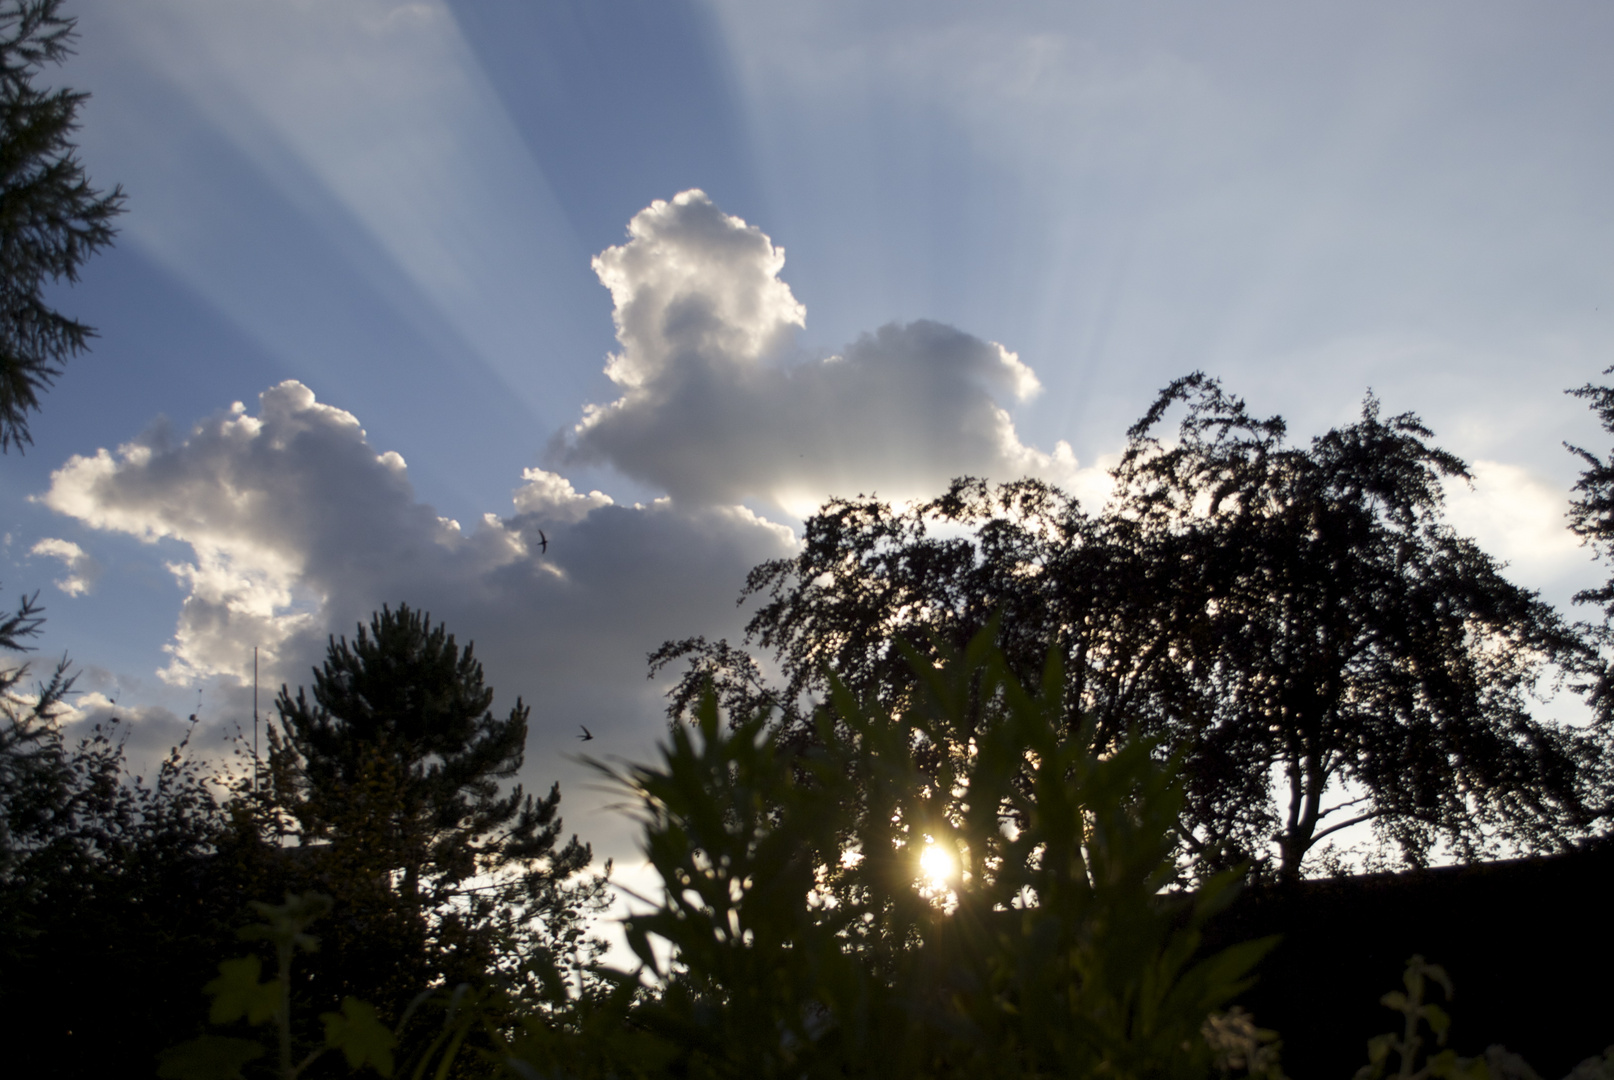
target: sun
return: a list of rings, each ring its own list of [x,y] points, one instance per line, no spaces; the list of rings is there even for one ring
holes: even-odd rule
[[[948,851],[933,843],[927,843],[920,856],[920,868],[927,882],[932,888],[945,889],[955,875],[956,867],[954,858]]]

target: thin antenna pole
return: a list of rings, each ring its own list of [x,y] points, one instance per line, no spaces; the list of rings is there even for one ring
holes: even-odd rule
[[[259,750],[258,737],[259,723],[258,700],[258,647],[254,646],[254,693],[253,697],[254,707],[253,719],[254,723],[254,767],[253,790],[256,795],[259,786],[258,775],[258,758]]]

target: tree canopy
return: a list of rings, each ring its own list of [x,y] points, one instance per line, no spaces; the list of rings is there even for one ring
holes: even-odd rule
[[[314,696],[281,694],[284,727],[273,731],[267,784],[256,784],[249,769],[215,770],[179,745],[143,780],[126,758],[116,719],[71,744],[61,731],[62,698],[72,682],[62,666],[28,689],[26,664],[0,670],[0,1014],[18,1066],[32,1075],[92,1075],[130,1066],[195,1033],[203,1018],[197,991],[221,956],[238,948],[236,933],[251,901],[314,888],[335,897],[323,948],[300,973],[293,996],[302,1010],[334,1006],[348,995],[371,1002],[390,1023],[399,1022],[422,989],[467,984],[479,994],[494,986],[528,1010],[565,1000],[603,949],[588,923],[603,907],[605,880],[588,872],[592,852],[574,838],[562,843],[558,789],[537,800],[500,785],[521,764],[527,712],[520,702],[501,720],[489,712],[493,696],[472,653],[420,612],[384,609],[353,642],[333,639],[327,664],[316,672]],[[19,652],[40,629],[41,611],[31,596],[0,622],[0,651]],[[139,987],[109,1007],[106,986]],[[312,1075],[342,1075],[332,1061]]]
[[[370,882],[368,902],[409,933],[426,934],[440,962],[478,971],[513,966],[517,955],[530,949],[579,950],[586,960],[599,946],[583,938],[583,917],[603,905],[603,879],[582,876],[592,862],[592,850],[574,837],[562,844],[558,783],[542,799],[524,794],[520,784],[502,788],[523,763],[529,711],[519,700],[502,720],[491,712],[493,693],[473,652],[423,613],[403,605],[383,608],[352,640],[332,637],[324,664],[313,672],[312,694],[282,688],[277,701],[280,723],[269,739],[274,803],[294,819],[303,843],[319,861],[342,867],[340,877],[362,893]]]
[[[39,394],[58,378],[65,360],[86,348],[94,330],[45,303],[44,286],[60,279],[76,281],[81,264],[113,239],[112,219],[124,208],[121,187],[104,194],[91,186],[71,140],[79,109],[89,95],[67,89],[43,90],[34,84],[44,65],[61,63],[70,53],[75,20],[60,15],[61,0],[5,0],[0,5],[0,451],[29,444],[28,412],[39,409]]]
[[[1161,719],[1205,764],[1189,777],[1201,840],[1232,836],[1236,852],[1253,854],[1272,828],[1284,870],[1297,873],[1306,852],[1329,833],[1367,821],[1414,862],[1421,861],[1438,840],[1472,858],[1492,836],[1533,848],[1558,846],[1588,824],[1581,770],[1595,748],[1574,731],[1533,719],[1530,694],[1552,662],[1571,674],[1588,672],[1591,659],[1581,638],[1537,594],[1509,583],[1497,562],[1445,523],[1441,482],[1470,478],[1462,461],[1430,445],[1432,433],[1411,413],[1384,419],[1370,395],[1357,422],[1319,436],[1305,449],[1285,445],[1281,419],[1257,420],[1214,381],[1197,375],[1174,383],[1130,432],[1131,442],[1117,472],[1118,504],[1189,576],[1180,594],[1173,665],[1186,670],[1199,708]],[[1187,405],[1174,446],[1154,437],[1168,406]],[[1233,784],[1270,808],[1258,815],[1219,794]]]
[[[1601,557],[1610,555],[1614,544],[1614,455],[1607,460],[1582,447],[1566,443],[1565,447],[1587,465],[1574,487],[1575,496],[1571,502],[1569,528]],[[1607,432],[1614,433],[1614,387],[1588,383],[1567,393],[1587,401]],[[1581,592],[1574,597],[1576,603],[1594,603],[1604,606],[1606,616],[1614,617],[1614,576],[1602,587]],[[1603,373],[1614,374],[1613,366]]]
[[[1142,735],[1185,757],[1182,842],[1217,865],[1251,859],[1259,869],[1296,877],[1323,842],[1352,824],[1368,824],[1414,865],[1441,843],[1469,858],[1501,845],[1532,850],[1557,848],[1590,826],[1596,736],[1534,718],[1532,695],[1547,679],[1590,672],[1586,641],[1533,593],[1508,582],[1497,562],[1445,523],[1441,483],[1469,476],[1461,460],[1431,445],[1432,433],[1409,413],[1384,419],[1370,396],[1358,421],[1293,447],[1280,417],[1258,418],[1214,380],[1197,374],[1172,383],[1131,431],[1109,504],[1094,514],[1050,484],[1022,481],[996,486],[966,477],[931,502],[899,511],[873,498],[834,500],[808,522],[801,554],[753,569],[744,594],[763,599],[746,633],[778,663],[784,685],[770,686],[745,650],[697,639],[667,643],[652,664],[686,663],[671,709],[682,714],[711,680],[732,712],[767,704],[780,709],[779,738],[811,741],[810,699],[824,697],[829,676],[899,712],[916,686],[895,644],[900,637],[923,651],[957,647],[996,618],[999,643],[1018,678],[1031,679],[1052,647],[1064,654],[1071,727],[1090,717],[1100,747]],[[1168,416],[1179,413],[1174,440],[1161,437]]]

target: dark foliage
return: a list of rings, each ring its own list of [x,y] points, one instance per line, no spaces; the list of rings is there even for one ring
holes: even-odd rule
[[[0,669],[0,807],[0,881],[12,881],[25,852],[40,842],[38,838],[49,833],[57,816],[63,812],[70,798],[71,779],[53,720],[72,683],[65,660],[57,666],[48,681],[35,687],[31,695],[21,691],[31,671],[27,663]],[[22,597],[16,612],[0,621],[0,651],[18,653],[28,650],[28,639],[38,635],[43,620],[36,594]]]
[[[9,1066],[21,1075],[74,1077],[126,1071],[131,1054],[151,1053],[194,1027],[197,978],[205,978],[244,899],[215,854],[225,822],[202,774],[177,746],[148,781],[128,775],[116,728],[99,729],[78,745],[66,745],[58,723],[59,708],[72,683],[64,663],[26,696],[19,689],[28,672],[25,664],[0,673],[0,1024]],[[15,652],[39,629],[40,615],[33,598],[24,598],[16,614],[0,623],[0,647]],[[139,974],[139,993],[119,992],[132,972]]]
[[[61,373],[64,361],[86,348],[94,330],[48,306],[42,293],[49,282],[77,279],[79,267],[115,236],[110,222],[124,207],[121,187],[104,194],[92,188],[71,142],[79,108],[89,95],[66,89],[44,90],[34,84],[44,65],[61,63],[71,52],[74,20],[60,14],[61,0],[7,0],[0,4],[0,451],[31,443],[26,414],[39,408],[39,396]]]
[[[1571,501],[1570,530],[1590,545],[1599,557],[1610,555],[1614,536],[1614,456],[1606,461],[1584,448],[1566,443],[1566,447],[1587,465],[1573,489],[1577,496]],[[1605,431],[1614,433],[1614,387],[1589,384],[1567,392],[1589,402],[1589,406],[1597,415]],[[1579,593],[1575,598],[1577,603],[1595,603],[1603,605],[1610,615],[1614,617],[1614,579],[1608,585]],[[1613,366],[1603,373],[1614,374]]]
[[[1587,465],[1573,489],[1575,495],[1570,504],[1569,528],[1602,559],[1614,552],[1614,456],[1604,459],[1581,447],[1564,444]],[[1605,732],[1614,733],[1614,667],[1608,666],[1608,656],[1614,648],[1614,574],[1607,584],[1579,592],[1573,599],[1578,604],[1597,604],[1605,610],[1602,624],[1587,630],[1602,651],[1605,666],[1590,695],[1597,714],[1597,723]],[[1568,393],[1589,402],[1606,432],[1614,433],[1614,387],[1587,384]],[[1602,773],[1598,787],[1602,797],[1594,813],[1606,833],[1614,826],[1614,751],[1603,756],[1598,765]],[[1603,374],[1614,374],[1614,368],[1608,368]]]
[[[329,989],[366,998],[393,1016],[422,985],[501,978],[518,987],[529,979],[522,962],[536,950],[579,968],[595,958],[601,945],[584,935],[584,919],[604,905],[604,880],[585,875],[593,854],[574,837],[562,844],[558,784],[542,799],[501,787],[522,764],[529,711],[519,701],[502,720],[490,711],[493,695],[473,654],[421,611],[385,608],[351,641],[333,638],[323,667],[314,671],[312,695],[283,688],[277,702],[281,725],[270,737],[270,791],[263,797],[261,833],[266,835],[289,818],[300,844],[283,855],[292,872],[285,889],[320,888],[338,901],[324,931],[334,954],[360,947],[411,960],[412,970],[395,962],[368,970],[389,972],[387,986],[345,985]]]
[[[1417,865],[1438,840],[1469,859],[1487,851],[1487,838],[1503,839],[1529,850],[1557,850],[1590,823],[1582,766],[1595,759],[1598,745],[1572,730],[1534,720],[1529,696],[1549,661],[1576,675],[1590,672],[1591,657],[1583,640],[1534,593],[1507,582],[1498,563],[1443,522],[1441,480],[1468,477],[1462,461],[1428,444],[1433,434],[1409,413],[1384,419],[1370,396],[1358,422],[1314,439],[1307,450],[1284,445],[1281,419],[1257,420],[1213,381],[1196,375],[1172,385],[1138,425],[1117,473],[1119,510],[1135,519],[1186,580],[1174,612],[1173,665],[1186,672],[1193,697],[1162,719],[1169,740],[1191,746],[1211,767],[1190,769],[1191,827],[1202,841],[1230,840],[1235,853],[1253,855],[1276,832],[1282,868],[1296,877],[1306,852],[1331,832],[1365,820]],[[1152,436],[1168,406],[1187,405],[1175,445],[1165,447]],[[1325,802],[1343,782],[1359,793],[1354,800]],[[1231,784],[1243,790],[1238,802],[1223,794]],[[1262,802],[1277,810],[1250,814]]]
[[[22,695],[26,665],[0,671],[0,1035],[12,1049],[8,1061],[29,1076],[86,1076],[150,1072],[159,1051],[201,1031],[205,1011],[198,991],[221,958],[240,951],[235,930],[251,918],[250,902],[303,889],[323,889],[339,899],[323,928],[324,946],[299,973],[292,997],[309,1027],[298,1038],[323,1040],[320,1011],[337,1007],[346,994],[378,1003],[394,1018],[427,986],[493,984],[527,1008],[547,992],[536,983],[578,970],[598,957],[599,943],[586,936],[586,919],[601,909],[604,883],[584,876],[590,851],[575,840],[559,844],[558,791],[541,800],[500,794],[493,780],[519,765],[527,715],[519,705],[502,726],[485,712],[491,696],[469,651],[405,608],[382,614],[353,646],[333,642],[333,654],[344,658],[323,673],[380,708],[343,736],[336,715],[321,712],[331,787],[314,791],[291,742],[277,740],[267,784],[205,771],[180,745],[159,766],[151,781],[129,774],[116,723],[68,746],[57,721],[70,684],[64,662],[44,684]],[[0,647],[17,652],[40,627],[40,608],[28,597],[0,626]],[[403,857],[423,850],[418,890],[405,894]],[[431,721],[438,707],[461,719],[459,746]],[[456,842],[453,827],[475,858],[468,866],[459,851],[438,860],[433,844]],[[319,1075],[341,1075],[340,1057],[320,1063]],[[307,846],[287,846],[303,815]],[[348,714],[353,700],[334,692],[325,699]],[[492,725],[494,752],[478,745],[478,734]],[[460,811],[459,825],[430,828]],[[456,1075],[476,1071],[468,1053]]]
[[[766,738],[766,714],[742,717],[725,732],[711,696],[696,704],[694,725],[675,725],[659,762],[620,773],[643,813],[645,851],[665,886],[625,927],[640,962],[661,974],[665,990],[635,1013],[636,1027],[661,1039],[667,1055],[650,1074],[710,1078],[825,1076],[1027,1076],[1202,1077],[1211,1074],[1217,1051],[1206,1034],[1207,1016],[1247,985],[1244,977],[1271,942],[1246,943],[1194,957],[1204,922],[1228,900],[1236,874],[1211,875],[1198,895],[1161,892],[1172,877],[1181,790],[1142,742],[1095,752],[1091,724],[1070,724],[1059,657],[1028,687],[1012,675],[987,632],[961,653],[905,654],[917,686],[900,715],[835,684],[835,715],[821,714],[817,742],[801,749]],[[927,872],[927,852],[943,853],[952,870],[942,879]]]

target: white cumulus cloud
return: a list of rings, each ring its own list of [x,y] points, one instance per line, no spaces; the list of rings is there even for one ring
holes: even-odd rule
[[[43,503],[94,528],[187,545],[192,557],[168,565],[186,593],[162,677],[180,685],[218,677],[249,685],[257,646],[266,685],[306,683],[308,667],[321,661],[329,633],[351,633],[385,603],[423,608],[476,648],[496,689],[525,696],[558,740],[579,721],[599,733],[626,727],[648,736],[657,708],[644,657],[665,640],[695,633],[735,633],[735,598],[751,566],[793,550],[792,532],[739,506],[683,507],[664,499],[646,506],[619,506],[601,492],[579,494],[558,474],[528,469],[506,515],[488,513],[471,529],[446,520],[416,498],[401,456],[377,452],[352,414],[322,403],[301,383],[287,381],[260,394],[256,415],[239,403],[200,422],[181,439],[161,425],[116,450],[74,457],[54,473]]]
[[[516,490],[513,500],[518,513],[536,515],[542,520],[574,523],[583,519],[596,508],[613,505],[613,499],[596,489],[586,495],[578,495],[569,481],[559,474],[536,468],[523,470],[524,485]]]
[[[1448,519],[1460,533],[1476,538],[1484,550],[1509,564],[1516,574],[1535,582],[1582,569],[1587,559],[1578,539],[1568,530],[1569,493],[1553,481],[1520,466],[1482,459],[1471,463],[1472,484],[1448,483],[1446,493]]]
[[[1029,474],[1070,482],[1078,465],[1063,442],[1050,454],[1021,444],[1003,402],[1025,401],[1041,388],[1033,371],[1007,348],[929,320],[882,327],[828,358],[792,362],[789,345],[805,321],[805,309],[779,276],[785,255],[761,230],[719,210],[700,190],[654,203],[632,219],[629,241],[597,256],[594,270],[612,293],[619,350],[604,369],[622,393],[614,402],[588,407],[561,455],[564,461],[608,463],[688,504],[731,504],[756,497],[801,514],[830,496],[874,491],[895,498],[932,494],[957,475],[970,474],[1005,480]]]
[[[31,555],[55,558],[63,562],[66,574],[54,582],[57,588],[71,597],[83,596],[89,592],[100,572],[100,566],[76,543],[58,538],[45,538],[36,543],[30,550]]]
[[[372,558],[408,559],[412,545],[446,539],[446,531],[427,507],[415,506],[401,457],[374,453],[352,414],[317,402],[311,390],[290,380],[261,394],[259,416],[249,415],[241,402],[201,423],[181,442],[162,423],[115,451],[71,458],[54,476],[44,504],[95,528],[129,534],[149,542],[167,538],[190,545],[193,560],[168,564],[187,591],[164,677],[180,683],[222,672],[239,672],[256,645],[271,659],[288,636],[317,624],[322,576],[361,572]]]

